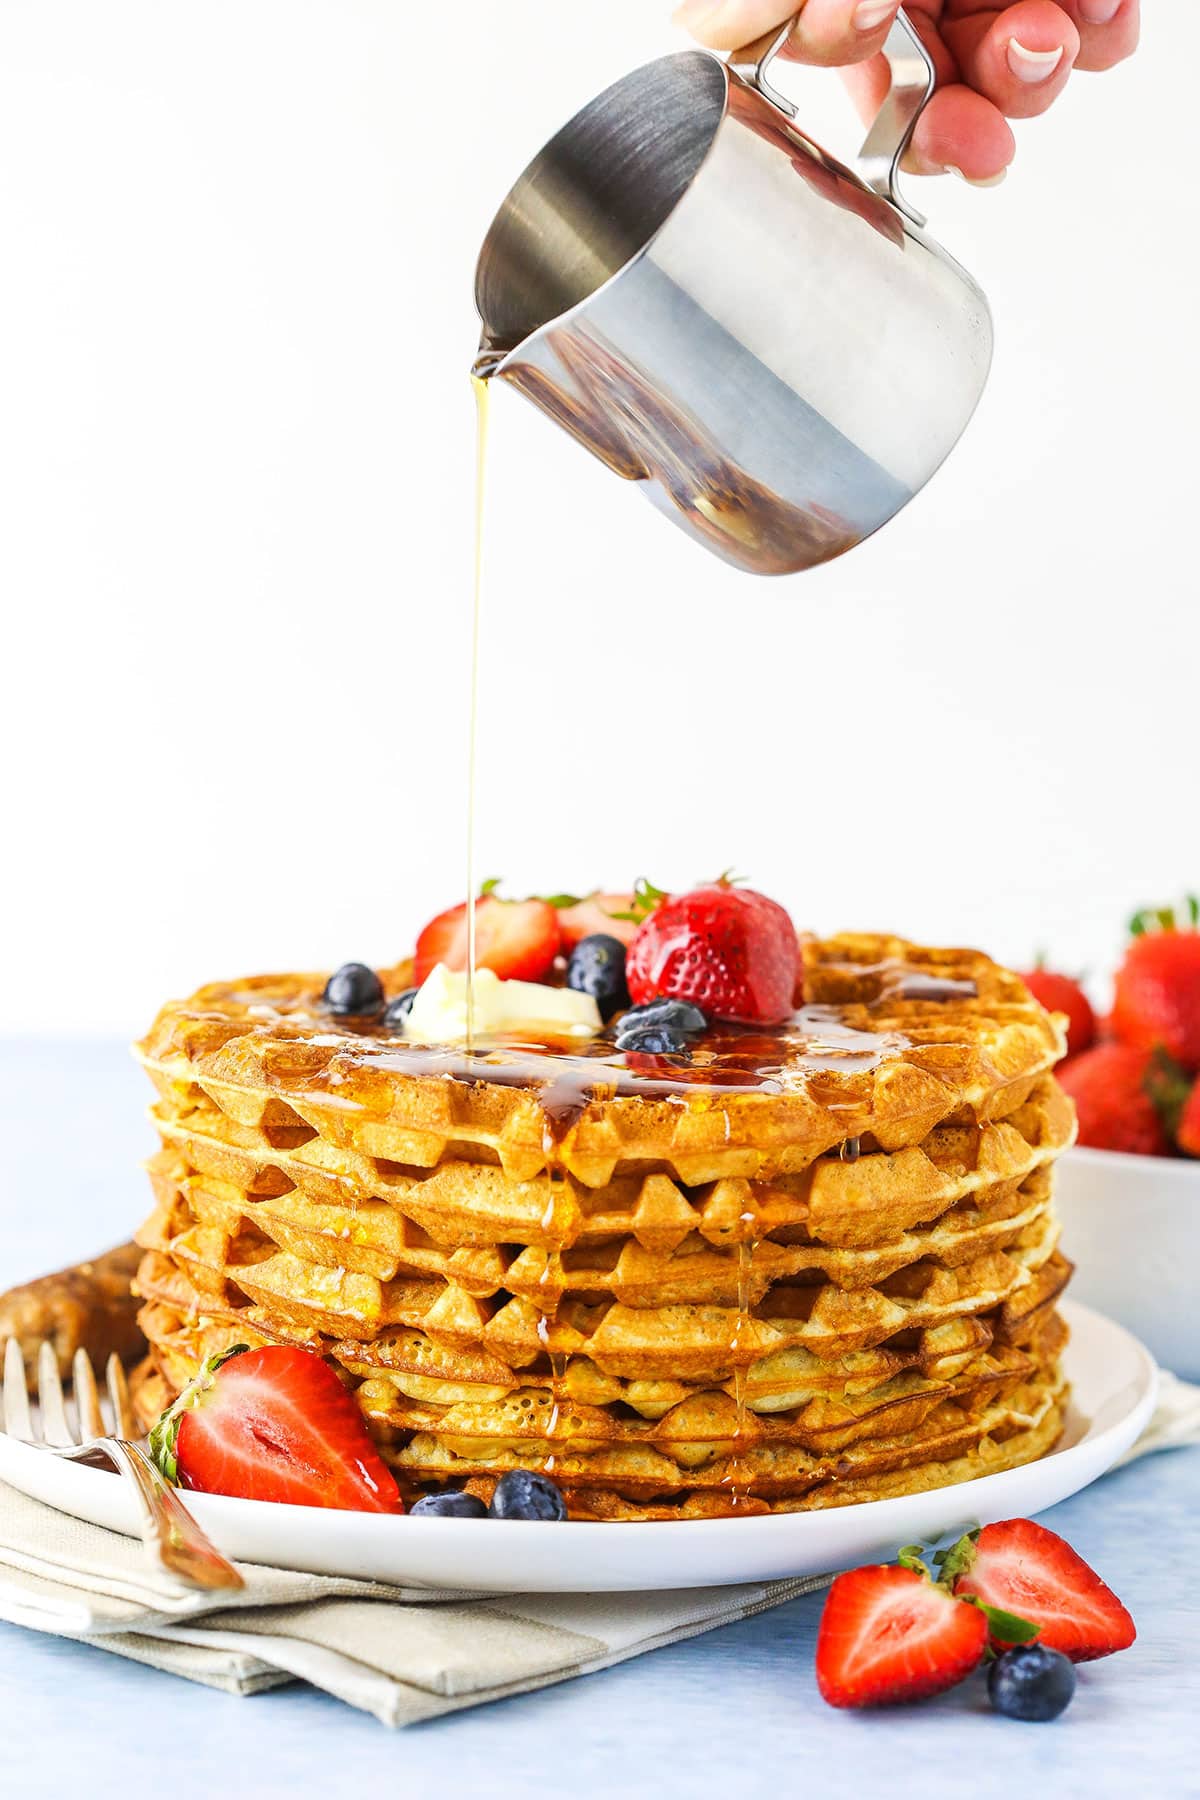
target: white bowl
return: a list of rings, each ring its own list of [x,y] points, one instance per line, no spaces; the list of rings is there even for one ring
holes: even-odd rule
[[[1149,1348],[1160,1365],[1186,1377],[1200,1378],[1200,1163],[1076,1147],[1058,1163],[1057,1198],[1063,1224],[1062,1249],[1076,1265],[1070,1296],[1120,1321]]]

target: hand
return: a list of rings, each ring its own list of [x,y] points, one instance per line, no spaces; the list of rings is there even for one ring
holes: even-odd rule
[[[984,0],[908,0],[907,13],[933,58],[938,89],[921,115],[904,166],[915,174],[957,173],[969,181],[989,185],[1002,179],[1016,149],[1007,119],[1033,117],[1045,111],[1065,89],[1072,70],[1105,70],[1131,55],[1138,43],[1140,0],[1016,0],[1016,4],[996,5]],[[899,5],[893,0],[684,0],[674,17],[704,43],[717,50],[735,50],[800,12],[784,54],[805,63],[839,67],[865,120],[874,118],[890,80],[881,50]]]

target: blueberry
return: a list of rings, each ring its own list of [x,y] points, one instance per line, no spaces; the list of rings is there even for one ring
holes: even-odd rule
[[[608,934],[599,933],[586,936],[576,944],[569,958],[566,974],[566,985],[570,988],[592,996],[596,1002],[602,1017],[606,1022],[614,1013],[629,1006],[629,995],[625,978],[626,948],[620,940]]]
[[[493,1519],[563,1521],[567,1516],[566,1504],[557,1485],[544,1475],[524,1469],[516,1469],[503,1475],[496,1484],[489,1512]]]
[[[988,1691],[992,1706],[1005,1716],[1023,1721],[1044,1722],[1058,1717],[1072,1700],[1076,1684],[1075,1666],[1063,1655],[1035,1642],[1008,1650],[992,1664],[988,1673]]]
[[[463,1490],[447,1490],[426,1495],[415,1502],[410,1509],[410,1516],[433,1516],[459,1518],[481,1518],[487,1516],[487,1508],[479,1498]]]
[[[393,1030],[400,1030],[407,1019],[418,991],[417,987],[410,987],[394,997],[387,1005],[383,1015],[382,1025]]]
[[[618,1043],[622,1035],[648,1026],[669,1028],[679,1033],[692,1034],[703,1032],[708,1028],[708,1019],[701,1009],[689,1002],[668,997],[662,997],[626,1011],[617,1026]]]
[[[617,1039],[617,1046],[621,1051],[652,1055],[681,1055],[689,1053],[689,1044],[686,1035],[667,1026],[651,1024],[640,1029],[622,1033]]]
[[[341,966],[329,977],[322,996],[323,1004],[334,1014],[352,1016],[366,1016],[378,1012],[383,1004],[383,989],[378,977],[372,969],[360,963],[350,962]]]

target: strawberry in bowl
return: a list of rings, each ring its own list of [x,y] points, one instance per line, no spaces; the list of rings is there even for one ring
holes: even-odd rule
[[[1058,1078],[1076,1103],[1081,1146],[1155,1158],[1197,1154],[1200,1101],[1194,1098],[1200,1074],[1200,902],[1192,896],[1182,909],[1142,909],[1131,921],[1129,943],[1115,975],[1113,1006],[1108,1019],[1100,1023],[1078,981],[1040,965],[1023,977],[1031,991],[1046,1008],[1067,1018],[1068,1052]]]
[[[1172,1145],[1157,1103],[1152,1078],[1155,1064],[1151,1053],[1116,1041],[1099,1044],[1070,1060],[1059,1071],[1059,1081],[1075,1103],[1079,1127],[1079,1143],[1098,1149],[1154,1157],[1169,1156]]]
[[[1200,1073],[1200,902],[1190,896],[1182,919],[1173,908],[1140,911],[1131,922],[1132,939],[1116,976],[1111,1024],[1114,1034],[1121,1042],[1150,1051],[1161,1049],[1189,1075]]]
[[[1130,939],[1115,976],[1112,1015],[1097,1025],[1097,1041],[1070,1056],[1056,1073],[1078,1110],[1078,1143],[1058,1165],[1057,1202],[1075,1269],[1075,1290],[1083,1301],[1129,1325],[1163,1364],[1184,1375],[1200,1375],[1200,1329],[1195,1314],[1193,1273],[1200,1257],[1200,1115],[1200,904],[1193,898],[1182,907],[1140,911],[1132,921]],[[1027,979],[1044,1003],[1076,1020],[1061,990],[1039,991],[1035,974]]]
[[[1063,1014],[1067,1020],[1067,1056],[1074,1057],[1090,1048],[1097,1036],[1097,1023],[1091,1003],[1078,979],[1047,968],[1042,960],[1038,966],[1022,975],[1027,987],[1046,1010]]]

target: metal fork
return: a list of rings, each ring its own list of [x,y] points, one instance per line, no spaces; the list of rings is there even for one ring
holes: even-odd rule
[[[240,1573],[218,1551],[149,1458],[133,1440],[137,1433],[124,1371],[115,1354],[107,1360],[106,1383],[117,1435],[107,1434],[91,1360],[81,1347],[73,1361],[73,1381],[78,1421],[78,1432],[72,1432],[53,1345],[41,1342],[37,1362],[40,1420],[40,1436],[29,1405],[23,1354],[16,1338],[9,1338],[4,1356],[3,1423],[6,1434],[71,1461],[112,1464],[138,1497],[143,1544],[160,1565],[189,1588],[214,1592],[239,1590],[245,1585]]]

